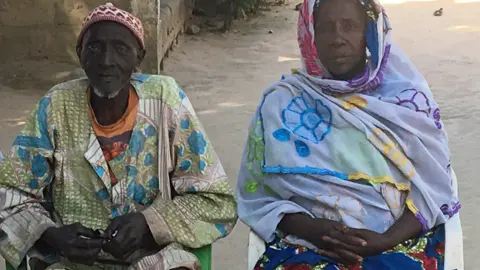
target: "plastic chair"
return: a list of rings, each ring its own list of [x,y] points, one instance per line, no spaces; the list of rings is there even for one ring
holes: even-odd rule
[[[202,267],[202,270],[212,270],[212,245],[209,245],[204,247],[196,249],[192,251],[197,257]],[[6,270],[16,270],[14,267],[7,263],[6,264]],[[30,266],[27,266],[27,269],[30,270]]]
[[[458,213],[450,219],[445,225],[445,259],[444,270],[464,270],[463,241],[463,234],[461,224],[460,216]],[[255,265],[266,249],[264,241],[254,232],[250,229],[248,248],[248,270],[254,270]],[[452,168],[452,184],[454,188],[454,193],[458,198],[458,184],[456,175]]]

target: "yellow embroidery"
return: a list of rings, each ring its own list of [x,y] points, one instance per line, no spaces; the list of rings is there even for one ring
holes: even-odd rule
[[[347,110],[351,110],[352,109],[356,107],[354,105],[349,103],[345,101],[342,101],[342,104],[343,108]]]
[[[415,176],[415,170],[413,166],[409,161],[405,155],[401,150],[388,136],[383,133],[381,129],[377,128],[373,130],[373,135],[369,139],[376,148],[382,150],[383,154],[398,167],[401,172],[410,180]]]
[[[346,110],[350,110],[356,107],[363,108],[365,108],[367,105],[367,100],[359,96],[353,96],[351,97],[350,97],[344,101],[342,101],[342,105]]]
[[[373,177],[367,174],[361,172],[357,172],[355,173],[351,173],[348,175],[348,179],[353,181],[356,180],[365,180],[376,184],[380,184],[388,182],[389,183],[395,186],[398,190],[405,191],[409,191],[410,189],[410,185],[408,184],[399,184],[394,181],[392,177],[388,176]]]
[[[413,214],[417,214],[419,210],[418,209],[413,202],[413,200],[409,198],[406,199],[406,204],[408,208]]]

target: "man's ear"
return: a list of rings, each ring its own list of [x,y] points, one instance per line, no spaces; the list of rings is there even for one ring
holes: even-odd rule
[[[138,51],[137,56],[137,63],[139,67],[140,65],[143,61],[145,57],[146,53],[146,50],[144,49],[142,49]]]
[[[79,45],[77,45],[76,48],[77,57],[78,57],[80,63],[82,62],[81,57],[82,47]]]

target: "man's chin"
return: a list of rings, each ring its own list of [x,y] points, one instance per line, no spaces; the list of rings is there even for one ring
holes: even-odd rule
[[[98,97],[105,98],[113,99],[114,98],[118,95],[121,90],[121,88],[118,88],[114,90],[113,89],[109,89],[94,87],[93,90],[94,90],[94,94],[98,96]]]

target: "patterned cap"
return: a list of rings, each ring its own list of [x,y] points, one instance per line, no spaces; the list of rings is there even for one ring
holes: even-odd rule
[[[127,11],[120,9],[116,7],[111,3],[107,3],[96,8],[85,18],[82,30],[78,37],[77,41],[77,45],[81,45],[85,32],[94,24],[101,21],[112,21],[120,24],[128,28],[136,37],[140,43],[142,49],[146,48],[145,47],[144,40],[144,32],[143,25],[140,19],[135,17]]]

